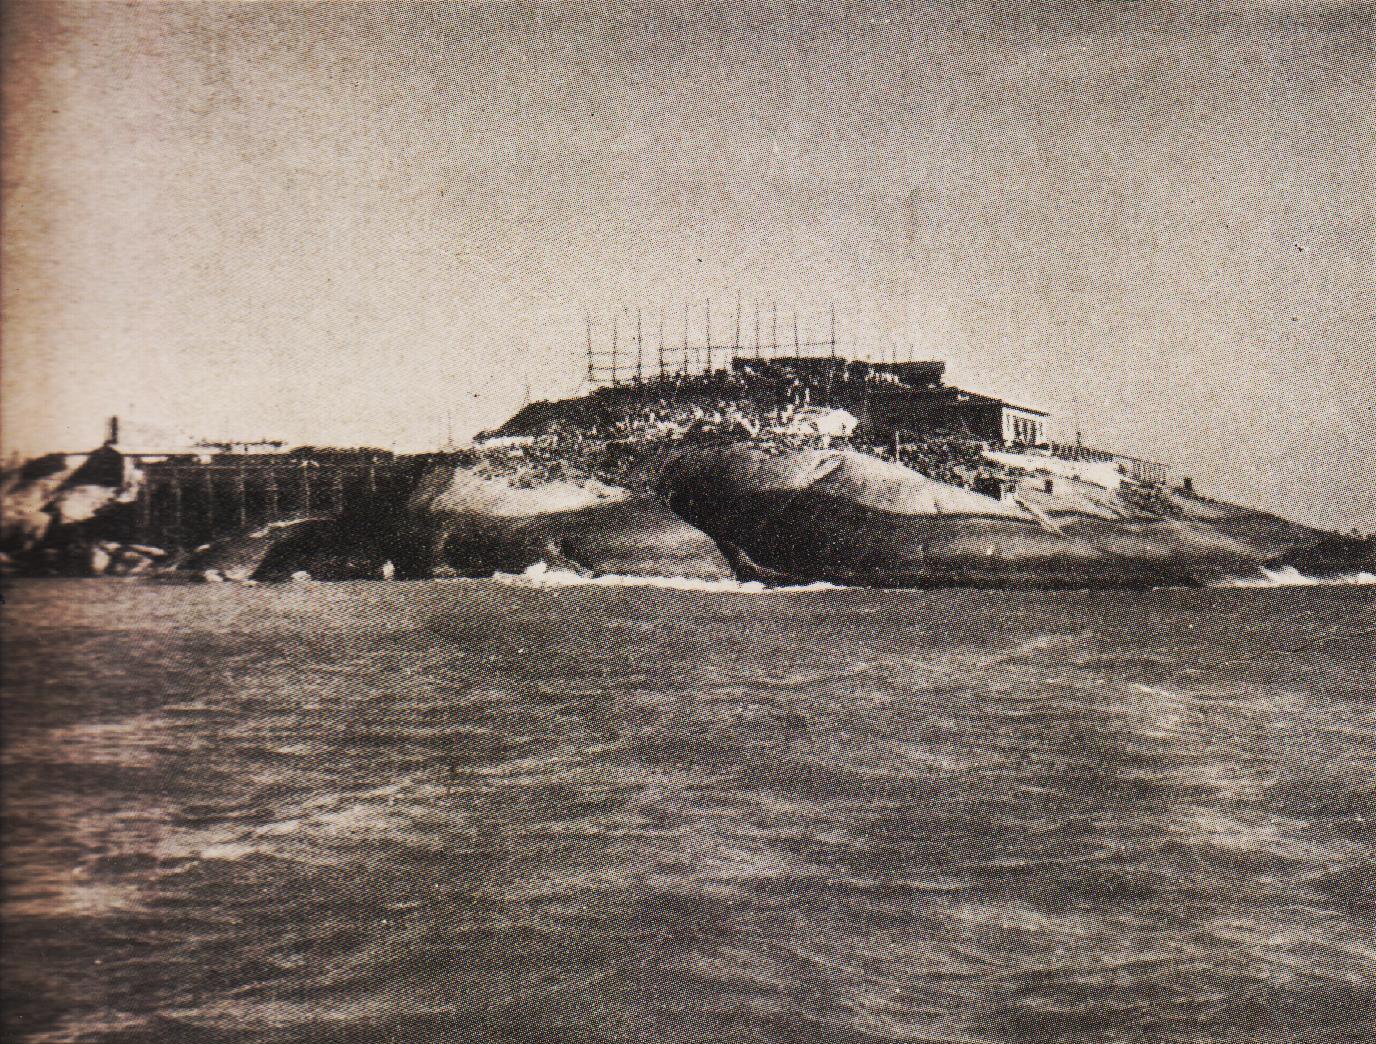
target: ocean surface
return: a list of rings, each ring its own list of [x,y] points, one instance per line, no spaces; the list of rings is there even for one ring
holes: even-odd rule
[[[4,609],[4,1040],[46,1042],[999,1042],[1370,1042],[1376,1037],[1376,588],[1348,587],[1072,593],[691,590],[461,581],[234,586],[50,580],[9,584]]]

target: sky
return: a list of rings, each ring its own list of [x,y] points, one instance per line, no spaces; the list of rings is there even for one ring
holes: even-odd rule
[[[771,302],[818,337],[834,304],[844,351],[877,358],[894,351],[947,361],[950,382],[1052,412],[1061,435],[1178,465],[1205,491],[1325,526],[1376,530],[1376,306],[1373,296],[1373,4],[947,0],[857,3],[131,3],[20,0],[5,7],[2,437],[6,452],[88,448],[101,441],[104,419],[206,437],[422,449],[493,426],[524,401],[575,393],[583,367],[584,318],[642,306],[652,330],[662,306],[680,337],[683,304],[717,302],[713,336],[730,338],[735,300]]]

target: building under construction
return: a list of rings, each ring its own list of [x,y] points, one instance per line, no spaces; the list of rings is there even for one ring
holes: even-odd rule
[[[667,335],[664,312],[658,311],[651,325],[643,311],[624,309],[595,325],[590,316],[586,322],[585,395],[561,403],[531,403],[501,429],[504,434],[534,434],[555,415],[623,414],[629,407],[667,402],[708,408],[746,401],[761,411],[812,406],[846,410],[858,420],[856,439],[886,444],[899,435],[945,432],[984,442],[1034,446],[1048,442],[1047,413],[945,385],[945,362],[895,357],[879,360],[846,358],[851,348],[837,339],[835,310],[826,312],[826,337],[803,336],[797,314],[784,317],[782,339],[779,311],[755,309],[744,335],[739,303],[731,318],[729,339],[714,337],[712,303],[705,303],[695,330],[685,307],[677,341]]]

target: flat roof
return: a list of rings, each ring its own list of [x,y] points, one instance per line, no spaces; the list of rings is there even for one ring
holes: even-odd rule
[[[1027,413],[1049,418],[1050,414],[1044,411],[1029,407],[1019,405],[1000,400],[1005,407]]]

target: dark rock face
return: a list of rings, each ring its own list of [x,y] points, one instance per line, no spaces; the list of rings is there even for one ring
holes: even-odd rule
[[[9,555],[15,571],[80,575],[103,575],[109,566],[107,550],[97,548],[97,544],[119,544],[132,540],[139,477],[110,447],[101,447],[74,464],[62,453],[40,457],[0,478],[0,548]]]
[[[260,571],[271,558],[278,563],[273,571],[285,579],[293,572],[306,568],[303,564],[296,564],[305,557],[303,550],[335,527],[335,520],[313,516],[282,521],[241,533],[192,552],[180,566],[183,570],[199,574],[214,573],[231,580],[258,579]]]
[[[1044,497],[1037,510],[932,481],[904,467],[847,451],[800,451],[771,454],[749,446],[737,445],[686,453],[668,464],[659,487],[673,510],[733,551],[733,557],[775,577],[886,587],[968,586],[1049,588],[1070,587],[1143,587],[1196,583],[1254,567],[1308,531],[1251,511],[1219,511],[1227,526],[1185,513],[1166,516],[1106,510],[1098,515],[1078,510],[1057,511],[1055,502]]]
[[[1376,538],[1338,537],[1328,538],[1315,545],[1286,553],[1265,563],[1268,569],[1292,568],[1307,577],[1318,579],[1333,579],[1349,577],[1362,573],[1376,575]]]
[[[638,497],[559,519],[547,542],[553,542],[567,560],[594,573],[710,579],[726,579],[734,573],[718,546],[705,534],[678,517],[657,500],[649,497]]]
[[[500,479],[484,478],[462,468],[438,467],[423,477],[398,526],[396,565],[399,576],[424,577],[448,571],[465,576],[487,576],[497,572],[518,572],[540,562],[588,573],[716,579],[732,577],[731,567],[712,540],[650,496],[633,496],[613,487],[585,487],[556,482],[523,489]]]
[[[68,466],[64,455],[51,455],[31,462],[22,469],[5,475],[0,483],[0,548],[9,553],[24,553],[39,547],[47,537],[53,521],[47,507],[76,471],[74,467]]]
[[[480,577],[500,572],[519,572],[540,562],[584,573],[721,579],[733,576],[730,565],[712,540],[649,496],[632,496],[611,487],[589,489],[557,482],[524,489],[501,479],[482,478],[466,468],[441,465],[425,474],[407,504],[361,503],[337,518],[305,517],[273,524],[218,542],[189,556],[182,569],[198,575],[212,574],[223,579],[281,581],[305,573],[315,580],[365,579],[393,575],[399,579],[452,575]]]
[[[399,555],[396,512],[383,503],[357,504],[340,516],[308,515],[276,522],[217,541],[190,554],[181,565],[181,570],[199,574],[214,573],[228,580],[286,581],[303,572],[316,580],[377,579],[385,574],[384,565]]]
[[[307,521],[295,526],[272,544],[253,573],[253,579],[273,581],[288,580],[302,572],[317,580],[377,579],[384,576],[384,567],[394,554],[393,543],[388,532],[371,524],[373,520],[366,515],[346,514],[337,518]]]

